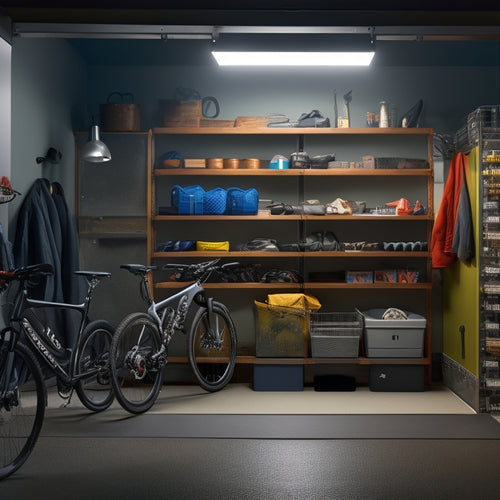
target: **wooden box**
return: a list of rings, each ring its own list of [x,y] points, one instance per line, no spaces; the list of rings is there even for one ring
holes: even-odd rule
[[[184,101],[168,99],[160,100],[160,115],[162,119],[162,125],[166,127],[199,127],[200,121],[202,117],[202,100],[188,100]]]

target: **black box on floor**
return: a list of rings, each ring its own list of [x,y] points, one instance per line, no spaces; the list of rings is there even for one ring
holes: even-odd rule
[[[351,376],[334,374],[328,375],[314,375],[314,387],[315,391],[321,392],[334,391],[355,391],[356,387],[356,381],[355,377]]]
[[[370,368],[369,385],[370,391],[391,392],[416,392],[424,390],[425,378],[424,366],[400,365],[373,365]]]
[[[253,382],[253,389],[256,391],[303,391],[304,387],[304,374],[303,365],[259,365],[254,365]]]

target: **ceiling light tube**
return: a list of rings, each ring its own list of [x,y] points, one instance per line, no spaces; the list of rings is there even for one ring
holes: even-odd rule
[[[279,51],[275,52],[267,51],[225,51],[213,50],[212,54],[220,66],[369,66],[374,56],[374,51],[360,52],[297,52]]]

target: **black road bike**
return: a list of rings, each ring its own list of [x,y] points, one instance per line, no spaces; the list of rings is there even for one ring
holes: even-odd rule
[[[13,305],[9,323],[0,333],[0,480],[15,472],[26,461],[34,447],[42,426],[47,400],[47,390],[45,380],[55,374],[59,394],[68,405],[74,389],[85,408],[96,412],[104,410],[112,404],[114,396],[110,382],[109,365],[109,351],[114,329],[108,322],[103,320],[89,321],[88,314],[93,291],[102,278],[110,277],[110,273],[100,272],[75,271],[79,275],[85,277],[88,283],[88,289],[83,304],[61,303],[28,298],[29,285],[54,272],[50,264],[38,264],[8,272],[0,272],[0,278],[9,290],[17,284],[13,297]],[[54,333],[53,324],[47,319],[61,311],[76,311],[79,321],[79,328],[73,345],[65,348]]]
[[[168,359],[168,345],[177,330],[186,332],[186,326],[189,326],[188,339],[188,358],[195,377],[202,388],[211,392],[217,391],[225,387],[232,377],[236,361],[237,345],[237,337],[234,324],[226,305],[206,296],[203,284],[213,273],[219,273],[228,267],[240,264],[236,263],[218,264],[218,259],[197,264],[166,264],[163,268],[189,277],[184,279],[193,281],[174,294],[157,303],[153,300],[150,288],[151,271],[157,267],[129,264],[120,266],[133,274],[139,276],[142,295],[148,306],[147,312],[135,312],[124,318],[117,328],[110,348],[111,380],[116,398],[125,410],[131,413],[142,413],[150,409],[157,399],[164,381],[164,372]],[[190,312],[194,315],[190,321],[185,320]]]

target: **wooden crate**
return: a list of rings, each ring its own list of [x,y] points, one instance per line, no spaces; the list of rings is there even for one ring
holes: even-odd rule
[[[230,128],[234,127],[236,121],[232,120],[221,120],[217,119],[201,118],[200,121],[200,127],[217,127]]]
[[[235,127],[266,127],[269,121],[268,117],[264,116],[237,116],[235,122]]]
[[[202,117],[202,100],[192,100],[182,101],[169,99],[160,100],[160,115],[163,121],[163,126],[168,127],[199,127],[200,121]]]

